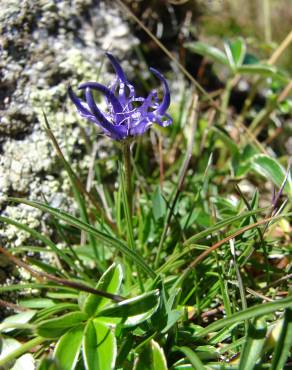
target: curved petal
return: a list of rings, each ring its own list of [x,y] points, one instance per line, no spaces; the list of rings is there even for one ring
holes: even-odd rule
[[[105,86],[99,83],[95,82],[85,82],[87,83],[83,83],[78,86],[79,89],[85,89],[89,88],[97,90],[105,94],[107,98],[112,105],[113,109],[115,113],[121,113],[123,110],[123,108],[119,101],[111,90]]]
[[[109,58],[110,62],[112,65],[116,73],[119,78],[124,84],[128,84],[128,82],[124,72],[121,66],[117,60],[111,53],[107,52],[106,51],[105,55]]]
[[[153,68],[150,68],[150,71],[159,79],[160,79],[163,84],[164,94],[164,96],[160,105],[158,106],[157,111],[159,114],[164,115],[170,104],[170,93],[168,84],[166,80],[162,74],[160,72]]]
[[[71,86],[69,86],[68,89],[68,94],[71,100],[74,104],[80,113],[85,116],[92,116],[92,114],[89,110],[84,107],[80,99],[77,97],[73,91]]]
[[[120,64],[117,60],[112,54],[107,52],[106,54],[110,61],[120,81],[119,96],[123,101],[123,104],[125,104],[126,95],[126,86],[129,90],[129,97],[133,97],[135,94],[135,90],[133,86],[129,83],[123,70]]]
[[[118,139],[122,139],[123,137],[123,127],[114,125],[109,121],[106,118],[96,105],[91,92],[90,88],[86,88],[85,92],[86,98],[87,103],[92,112],[97,119],[100,126],[107,131],[112,138]]]

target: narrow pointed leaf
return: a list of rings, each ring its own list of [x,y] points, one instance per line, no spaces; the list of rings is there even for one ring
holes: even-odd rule
[[[224,44],[226,53],[230,67],[232,70],[236,71],[237,69],[242,63],[244,59],[246,51],[246,46],[243,40],[244,39],[239,38],[238,39],[232,42],[228,42]]]
[[[51,251],[55,252],[58,256],[61,256],[66,263],[71,266],[73,263],[72,259],[67,255],[60,249],[49,239],[45,236],[35,230],[31,228],[26,225],[4,216],[0,216],[0,221],[14,226],[20,230],[25,230],[23,231],[27,232],[33,237],[42,242],[49,247]],[[46,252],[45,248],[43,251]]]
[[[194,367],[197,370],[203,370],[207,369],[205,367],[196,353],[191,349],[185,346],[181,346],[183,347],[177,347],[177,349],[184,353],[184,354],[188,359]]]
[[[208,228],[194,235],[188,239],[186,240],[184,244],[187,245],[191,244],[217,231],[245,218],[248,217],[258,214],[262,213],[265,209],[261,208],[263,209],[258,209],[250,211],[244,212],[241,214],[227,218]]]
[[[159,305],[160,299],[159,294],[159,290],[155,290],[127,300],[125,300],[111,307],[106,308],[98,313],[97,315],[104,318],[118,318],[122,319],[123,325],[126,326],[130,326],[137,325],[151,317],[157,309]]]
[[[237,72],[241,74],[251,75],[255,75],[259,76],[264,77],[264,78],[269,77],[273,78],[277,80],[284,81],[282,82],[288,81],[288,77],[287,77],[280,71],[275,67],[273,66],[261,64],[251,64],[247,65],[242,65],[237,68]]]
[[[123,273],[121,265],[114,263],[107,269],[100,279],[95,288],[112,294],[119,294],[120,289],[123,277]],[[99,310],[112,301],[106,298],[101,297],[93,294],[89,294],[85,300],[84,304],[83,309],[89,316],[93,315]]]
[[[163,197],[162,198],[161,188],[158,186],[156,190],[153,194],[152,196],[153,214],[155,221],[157,221],[161,219],[165,216],[167,209],[166,203]]]
[[[189,43],[185,43],[184,46],[191,51],[208,58],[215,62],[217,62],[224,65],[228,65],[228,60],[225,54],[219,49],[215,47],[209,45],[202,42],[191,42]]]
[[[237,67],[241,65],[242,64],[245,57],[246,51],[246,45],[243,39],[241,38],[237,38],[236,40],[230,43],[230,48],[235,66]]]
[[[34,201],[30,201],[25,199],[17,198],[8,198],[12,201],[25,204],[49,213],[71,225],[92,235],[105,244],[110,247],[114,247],[115,248],[126,255],[139,265],[143,271],[153,278],[157,277],[156,276],[155,272],[149,267],[142,257],[138,255],[135,251],[129,249],[125,243],[111,236],[97,230],[92,226],[63,211],[49,206],[40,202]]]
[[[69,313],[57,318],[47,320],[42,322],[38,325],[36,330],[38,335],[43,337],[50,338],[54,338],[58,337],[68,330],[75,326],[79,325],[88,318],[88,315],[82,312],[77,311],[75,312]]]
[[[280,165],[277,160],[264,154],[258,154],[253,157],[251,161],[251,168],[259,174],[272,181],[276,186],[280,188],[286,176],[286,172],[285,168]],[[285,191],[292,199],[292,184],[291,171],[287,179],[284,189],[284,193]]]
[[[271,302],[266,303],[254,306],[233,314],[232,316],[227,318],[216,321],[208,326],[197,333],[197,336],[200,337],[204,336],[211,332],[217,331],[223,328],[231,325],[236,323],[238,324],[244,320],[248,320],[256,316],[261,316],[272,313],[278,310],[287,308],[288,307],[292,307],[292,296]]]

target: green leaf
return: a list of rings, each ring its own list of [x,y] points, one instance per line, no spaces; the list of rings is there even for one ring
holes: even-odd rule
[[[125,335],[122,341],[120,341],[120,343],[116,364],[117,369],[123,369],[123,365],[124,361],[127,361],[127,358],[129,354],[132,350],[134,346],[134,341],[135,341],[134,337],[132,333],[127,333],[129,334]]]
[[[287,80],[287,77],[275,67],[273,66],[261,64],[251,64],[249,65],[244,65],[240,66],[237,68],[237,72],[241,74],[253,75],[257,75],[264,78],[268,77],[280,80],[284,82]]]
[[[66,331],[71,328],[80,324],[88,318],[88,316],[86,313],[77,311],[69,313],[57,318],[47,320],[40,323],[37,327],[37,331],[38,335],[43,337],[50,338],[55,338],[60,336]]]
[[[161,189],[159,185],[156,190],[153,194],[152,198],[153,214],[155,221],[157,221],[165,217],[166,211],[167,210],[166,203],[163,197],[162,198]]]
[[[163,350],[156,341],[152,340],[151,341],[142,347],[142,350],[135,364],[134,369],[135,370],[167,370],[167,364],[164,352]]]
[[[59,290],[55,292],[53,291],[48,291],[46,295],[47,295],[47,297],[55,299],[66,300],[70,299],[76,301],[78,300],[78,293],[76,289],[71,291],[70,290],[66,291],[67,290],[62,291],[62,289],[59,289]]]
[[[259,174],[263,176],[267,179],[272,181],[278,188],[280,188],[286,176],[286,171],[278,162],[278,161],[264,154],[258,154],[253,157],[251,161],[251,168]],[[284,189],[292,199],[292,185],[291,172],[289,172],[287,180]]]
[[[245,218],[254,215],[261,213],[265,210],[263,209],[258,209],[256,210],[248,211],[238,215],[224,219],[224,220],[219,222],[213,226],[210,227],[194,235],[188,239],[184,242],[184,245],[188,245],[194,243],[194,242],[203,238],[217,231]]]
[[[167,317],[167,323],[165,327],[160,331],[163,333],[167,333],[171,327],[172,328],[175,325],[177,321],[181,318],[183,314],[181,311],[177,310],[172,310],[168,312]]]
[[[211,332],[217,331],[225,327],[229,327],[231,325],[235,323],[239,324],[242,321],[251,319],[257,316],[261,316],[272,313],[278,310],[287,308],[288,307],[292,307],[292,296],[271,302],[258,305],[249,308],[233,314],[232,316],[227,318],[216,321],[211,324],[197,333],[196,336],[201,337],[206,335]]]
[[[276,338],[276,347],[273,355],[272,362],[271,370],[279,370],[283,369],[289,355],[292,345],[292,309],[288,307],[285,311],[283,324],[282,325],[281,332],[279,338]]]
[[[228,42],[224,44],[225,48],[225,50],[228,60],[230,66],[232,70],[236,71],[238,67],[242,65],[246,52],[246,45],[243,39],[239,38],[232,42]]]
[[[73,170],[70,164],[70,160],[68,161],[66,160],[58,143],[52,131],[45,112],[43,112],[43,115],[45,123],[45,130],[48,136],[51,140],[52,144],[55,149],[59,159],[60,159],[64,169],[65,169],[68,174],[72,186],[73,194],[78,204],[81,218],[84,222],[89,223],[89,218],[87,212],[87,206],[85,200],[86,196],[90,198],[91,203],[95,206],[95,208],[98,213],[97,221],[99,220],[99,216],[103,216],[104,221],[108,222],[103,211],[98,204],[86,191],[78,177]],[[96,260],[95,261],[100,270],[102,267],[100,263],[96,241],[93,235],[89,234],[88,237],[91,246],[94,252]]]
[[[217,62],[224,65],[228,65],[228,60],[225,54],[219,49],[202,42],[188,42],[190,43],[185,43],[184,46],[191,51],[198,54],[208,58],[215,62]]]
[[[246,44],[243,38],[237,38],[236,40],[231,43],[230,44],[230,48],[234,62],[236,66],[236,67],[240,66],[243,62],[245,58],[246,52]]]
[[[29,257],[28,256],[27,261],[31,267],[37,267],[41,270],[49,274],[55,275],[59,275],[60,271],[61,270],[51,264],[49,264],[35,258]]]
[[[107,269],[100,279],[95,288],[99,290],[105,291],[112,294],[119,294],[120,289],[123,277],[123,273],[122,268],[120,264],[116,264],[114,263]],[[112,301],[106,298],[101,297],[93,294],[89,294],[84,302],[83,310],[90,316],[95,315],[96,312]]]
[[[82,350],[85,367],[86,370],[109,370],[114,369],[116,360],[117,352],[116,340],[113,332],[108,326],[101,322],[97,320],[93,320],[88,323],[86,327],[83,341],[83,345]]]
[[[253,156],[259,153],[253,145],[249,144],[247,144],[244,148],[240,150],[240,154],[238,156],[234,156],[232,159],[232,165],[235,177],[241,177],[245,175],[250,169],[250,161]]]
[[[97,313],[98,317],[115,318],[122,318],[124,326],[131,326],[136,325],[150,318],[157,309],[159,305],[160,299],[159,294],[159,290],[156,290],[149,292],[133,298],[125,300],[111,307],[109,307]]]
[[[63,370],[74,370],[78,360],[81,348],[84,328],[84,325],[80,325],[72,328],[63,335],[59,340],[56,345],[54,352],[54,356],[58,361],[58,363]]]
[[[37,321],[39,322],[53,315],[54,314],[64,311],[78,311],[78,306],[77,304],[69,303],[58,303],[51,307],[45,308],[39,311],[38,311],[36,323]]]
[[[205,368],[203,364],[197,354],[191,349],[185,346],[181,346],[183,347],[175,347],[179,350],[184,353],[196,370],[205,370]]]
[[[126,255],[136,263],[140,266],[143,271],[153,278],[157,277],[156,276],[155,272],[151,269],[141,256],[127,246],[124,241],[121,241],[94,228],[94,227],[84,222],[65,212],[55,208],[49,206],[40,202],[35,201],[31,201],[24,199],[11,197],[10,200],[16,202],[26,204],[32,207],[40,209],[53,215],[58,219],[62,220],[71,225],[92,235],[109,247],[114,247],[122,253]]]
[[[53,307],[55,306],[55,302],[51,299],[45,298],[34,298],[32,299],[20,299],[18,302],[21,306],[34,309],[46,308]]]
[[[220,354],[216,347],[209,345],[204,345],[200,346],[197,346],[196,349],[196,353],[197,355],[201,360],[202,361],[219,360],[220,358]]]
[[[254,369],[254,367],[258,359],[260,358],[262,349],[264,344],[267,328],[266,322],[264,318],[255,318],[252,324],[249,325],[247,336],[243,349],[240,359],[239,370],[250,370]]]
[[[37,311],[30,310],[28,311],[22,312],[18,314],[12,315],[4,319],[0,325],[0,331],[6,333],[11,331],[14,330],[14,324],[25,324],[27,323],[35,316],[36,312]],[[12,325],[9,327],[7,326]],[[3,326],[3,330],[2,328]]]
[[[153,330],[161,332],[165,327],[167,325],[168,319],[168,314],[167,299],[165,289],[163,284],[162,281],[158,281],[155,285],[155,289],[156,288],[160,290],[160,299],[159,306],[154,314],[152,315],[151,320],[151,324],[150,324]]]

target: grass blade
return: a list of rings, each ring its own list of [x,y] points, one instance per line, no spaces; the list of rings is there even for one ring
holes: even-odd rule
[[[267,209],[261,208],[263,209],[259,209],[245,212],[239,215],[228,218],[223,220],[219,222],[215,225],[204,230],[194,235],[185,241],[184,245],[188,245],[193,243],[225,227],[233,223],[241,220],[247,217],[249,217],[263,212]]]
[[[196,370],[205,370],[205,367],[198,356],[194,351],[189,348],[185,346],[181,346],[183,347],[178,347],[176,348],[185,354],[185,355],[189,360]]]
[[[99,231],[92,226],[80,220],[65,212],[58,209],[53,208],[47,205],[37,201],[30,201],[25,199],[17,198],[8,198],[12,201],[29,205],[30,206],[36,208],[53,215],[71,225],[79,229],[89,233],[96,237],[96,238],[110,247],[114,247],[115,248],[126,255],[131,259],[138,265],[139,265],[144,272],[153,278],[157,277],[156,276],[155,272],[149,267],[142,257],[138,255],[135,251],[131,250],[125,243],[115,238],[104,233]]]
[[[43,242],[46,245],[55,253],[61,256],[64,261],[70,266],[74,267],[74,269],[78,271],[79,270],[77,266],[75,264],[73,260],[60,249],[49,239],[40,233],[33,229],[32,229],[26,225],[23,224],[9,218],[2,216],[0,216],[0,221],[14,226],[19,229],[27,232],[32,236],[38,240]],[[47,251],[43,247],[43,252]]]
[[[242,321],[251,319],[257,316],[261,316],[275,312],[275,311],[290,307],[292,307],[292,296],[279,300],[251,307],[245,310],[243,310],[234,314],[231,317],[219,320],[211,324],[198,333],[198,336],[201,337],[206,335],[211,332],[217,331],[223,328],[233,324],[242,322]]]

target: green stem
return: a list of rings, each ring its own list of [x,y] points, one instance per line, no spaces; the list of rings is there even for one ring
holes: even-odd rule
[[[7,363],[14,360],[27,352],[32,349],[36,346],[42,343],[48,339],[46,338],[41,337],[37,337],[23,344],[15,350],[11,352],[6,356],[4,358],[0,359],[0,367],[5,365]]]
[[[263,3],[263,12],[264,26],[264,30],[265,42],[267,43],[271,43],[272,39],[271,19],[270,10],[270,1],[268,0],[264,0]]]
[[[220,125],[224,125],[226,123],[227,119],[227,115],[228,115],[227,111],[231,93],[233,87],[234,81],[236,81],[237,76],[234,77],[229,79],[226,84],[225,90],[223,94],[221,106],[221,112],[219,123]]]
[[[124,164],[125,179],[126,191],[126,200],[125,205],[126,209],[125,209],[127,225],[128,233],[128,241],[130,246],[134,251],[135,247],[132,218],[133,214],[133,200],[132,177],[131,158],[130,143],[126,140],[122,145]],[[137,265],[137,274],[140,288],[143,293],[145,291],[140,271]]]
[[[131,217],[132,215],[132,203],[133,205],[132,198],[133,197],[132,190],[132,178],[131,161],[131,157],[130,146],[129,142],[126,141],[126,142],[122,144],[123,155],[126,184],[126,190],[129,208],[130,214]]]
[[[255,131],[262,122],[269,118],[270,115],[276,107],[276,103],[272,102],[271,102],[258,113],[253,120],[250,125],[249,128],[250,131]]]
[[[250,90],[246,99],[245,100],[244,105],[241,112],[240,112],[239,120],[242,122],[243,122],[245,117],[251,106],[255,98],[261,84],[263,80],[262,78],[258,78],[251,86]]]

